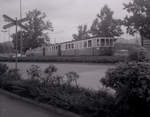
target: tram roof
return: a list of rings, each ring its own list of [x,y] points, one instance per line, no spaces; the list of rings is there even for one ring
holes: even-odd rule
[[[118,39],[120,38],[112,37],[92,37],[88,38],[79,40],[73,40],[60,43],[59,44],[71,43],[74,42],[86,40],[97,38],[106,39],[108,38],[111,39],[109,38],[114,39]]]

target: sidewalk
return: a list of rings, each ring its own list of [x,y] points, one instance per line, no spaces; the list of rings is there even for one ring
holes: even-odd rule
[[[0,117],[61,117],[61,116],[52,112],[50,112],[34,105],[18,100],[10,97],[4,94],[1,94],[0,92]]]

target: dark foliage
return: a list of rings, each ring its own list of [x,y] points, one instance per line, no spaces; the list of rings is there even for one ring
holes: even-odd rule
[[[8,68],[6,64],[0,64],[0,75],[1,75],[7,72]]]
[[[149,113],[150,105],[150,64],[145,62],[130,62],[128,63],[122,63],[120,64],[115,68],[108,70],[105,77],[101,80],[104,85],[111,88],[115,89],[116,93],[115,105],[114,109],[113,113],[114,112],[115,117],[140,117],[144,114],[148,116],[150,116],[150,111]]]
[[[49,38],[48,33],[45,33],[45,31],[49,31],[47,30],[53,31],[52,23],[50,21],[46,21],[46,14],[43,12],[37,9],[33,9],[32,11],[28,11],[26,15],[27,20],[28,19],[25,23],[26,24],[24,24],[27,29],[26,31],[18,31],[17,36],[17,44],[18,42],[17,47],[19,51],[21,48],[20,44],[21,42],[20,38],[21,38],[22,35],[22,48],[23,52],[26,52],[27,50],[36,48],[42,46],[42,45],[47,43],[48,41],[49,43]],[[14,45],[14,48],[16,48],[16,33],[12,34],[13,41],[12,41]]]
[[[6,75],[0,75],[0,83],[1,88],[21,96],[43,103],[52,105],[70,111],[80,114],[86,117],[97,117],[101,116],[106,117],[111,117],[111,111],[113,107],[114,101],[114,100],[113,96],[104,91],[94,91],[82,88],[78,86],[77,87],[70,84],[72,83],[64,80],[63,80],[64,76],[58,76],[54,74],[57,70],[57,69],[54,65],[50,65],[49,67],[45,69],[45,73],[48,75],[50,79],[54,79],[56,80],[62,78],[63,82],[54,82],[50,80],[46,83],[44,78],[38,75],[38,79],[35,74],[36,73],[37,73],[39,69],[39,67],[34,65],[28,70],[29,73],[30,71],[29,78],[25,80],[18,78],[19,74],[18,75],[18,71],[12,70],[8,70],[7,74],[3,73]],[[71,77],[71,81],[75,79],[76,80],[79,78],[78,74],[74,72],[71,72],[67,73],[69,80]],[[70,83],[69,85],[67,84]]]
[[[123,33],[121,28],[122,22],[120,19],[114,19],[113,15],[114,13],[106,4],[101,10],[100,12],[95,19],[92,24],[91,29],[92,30],[90,30],[93,36],[108,37],[114,37],[122,35]]]
[[[149,0],[131,0],[126,4],[124,4],[124,9],[129,13],[128,16],[125,17],[124,22],[124,23],[127,27],[127,32],[131,34],[133,34],[137,32],[139,32],[141,36],[141,37],[145,37],[149,39],[150,37],[150,19],[149,21],[150,15],[150,4]]]
[[[133,47],[129,50],[129,54],[128,59],[130,61],[145,62],[143,61],[149,62],[150,60],[150,55],[146,49],[142,47]]]
[[[116,63],[124,60],[122,59],[124,58],[113,57],[115,56],[65,56],[59,57],[51,56],[53,57],[49,56],[45,57],[41,56],[32,56],[30,57],[18,58],[18,61],[21,62],[72,62],[87,63]],[[0,57],[0,61],[8,61],[15,62],[15,58],[4,58]],[[106,55],[107,52],[107,55],[113,54],[111,53],[113,52],[110,52],[114,50],[109,50],[111,51],[107,50],[109,51],[104,51],[104,54]]]
[[[78,27],[78,33],[77,34],[73,34],[72,37],[76,40],[81,40],[85,39],[90,38],[89,29],[88,31],[87,25],[81,25],[79,26]]]

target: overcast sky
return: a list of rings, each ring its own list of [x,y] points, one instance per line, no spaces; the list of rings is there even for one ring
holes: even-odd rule
[[[122,4],[127,2],[130,0],[22,0],[22,8],[23,16],[25,16],[25,14],[28,10],[32,10],[36,8],[47,14],[47,18],[51,21],[55,30],[51,35],[52,41],[56,40],[56,42],[60,42],[70,40],[72,40],[72,34],[77,32],[77,29],[78,25],[82,24],[86,24],[90,26],[93,20],[100,11],[100,10],[106,3],[114,12],[114,17],[117,18],[122,18],[124,17],[126,13],[123,9],[123,5]],[[8,40],[8,37],[5,35],[9,33],[2,33],[2,26],[7,23],[3,22],[2,14],[6,14],[11,17],[15,18],[17,15],[19,18],[19,0],[0,0],[0,29],[1,27],[0,36],[0,41]],[[10,33],[14,32],[13,28],[10,28]],[[128,35],[124,35],[125,39]]]

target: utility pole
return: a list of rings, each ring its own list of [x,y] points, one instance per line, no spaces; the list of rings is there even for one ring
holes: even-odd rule
[[[18,26],[17,28],[18,25],[18,21],[16,17],[16,43],[15,41],[16,45],[16,49],[15,47],[16,55],[15,59],[16,57],[15,64],[15,68],[17,71],[18,66],[17,68],[18,58],[18,34],[17,36],[18,28],[17,30]]]
[[[23,52],[22,53],[23,48],[23,44],[22,33],[22,28],[20,28],[20,33],[21,31],[20,36],[20,53],[22,58],[22,54]],[[22,0],[20,0],[20,21],[22,18]]]
[[[8,39],[10,43],[11,34],[10,36],[10,29],[8,29]]]
[[[16,46],[16,49],[15,47],[16,51],[16,55],[15,59],[16,57],[15,64],[15,68],[17,69],[18,55],[18,49],[17,51],[18,45],[18,33],[17,35],[18,31],[18,26],[26,30],[28,29],[22,24],[22,23],[28,20],[26,19],[28,18],[19,19],[18,21],[17,17],[14,19],[4,14],[3,17],[5,19],[9,21],[9,23],[3,26],[3,29],[7,29],[13,26],[16,26],[16,38],[15,36],[16,40],[15,42]]]

